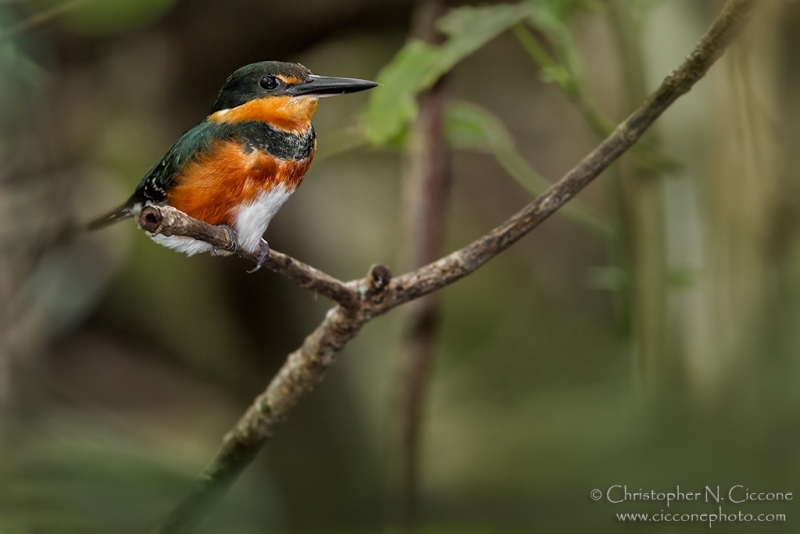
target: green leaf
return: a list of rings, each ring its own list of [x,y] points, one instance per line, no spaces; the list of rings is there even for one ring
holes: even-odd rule
[[[415,95],[421,89],[423,80],[428,76],[438,58],[439,53],[436,48],[421,41],[412,41],[405,45],[390,63],[379,73],[378,80],[383,86],[374,91],[368,104],[365,134],[373,144],[385,144],[400,134],[403,127],[415,117],[417,110]]]
[[[565,89],[571,89],[571,87],[574,83],[572,77],[569,73],[566,68],[561,65],[541,68],[541,79],[546,82],[553,82]]]
[[[530,5],[524,3],[515,5],[502,4],[493,6],[477,7],[464,7],[452,10],[438,21],[438,28],[450,38],[440,47],[440,56],[435,69],[429,78],[425,80],[425,86],[430,86],[443,74],[452,69],[460,60],[476,51],[490,41],[525,18],[531,15],[533,11]]]
[[[453,101],[448,104],[446,120],[446,133],[451,146],[458,149],[471,149],[492,152],[513,144],[510,136],[500,119],[476,104],[460,101]]]
[[[455,101],[448,104],[446,119],[446,134],[450,143],[453,148],[479,150],[491,153],[502,167],[519,183],[534,195],[543,192],[553,184],[541,176],[518,151],[510,134],[500,119],[487,110],[471,103]],[[610,226],[601,218],[594,214],[590,208],[578,200],[572,200],[559,211],[567,217],[604,236],[610,236],[613,232]]]
[[[537,15],[542,17],[542,21],[546,22],[550,25],[560,25],[578,10],[583,9],[596,9],[602,6],[602,2],[595,0],[528,0],[529,4],[533,5]]]
[[[406,44],[377,77],[383,87],[373,92],[368,106],[365,133],[370,142],[379,145],[385,145],[398,138],[417,114],[416,96],[419,92],[431,87],[441,76],[448,72],[461,60],[483,46],[493,38],[532,14],[532,6],[527,3],[512,5],[503,4],[485,7],[464,7],[452,10],[438,21],[438,27],[448,38],[442,46],[434,46],[415,40]]]

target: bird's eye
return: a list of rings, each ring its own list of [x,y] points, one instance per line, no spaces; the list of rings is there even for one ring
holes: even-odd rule
[[[259,85],[264,89],[270,91],[276,89],[279,85],[278,79],[274,76],[264,76],[259,82]]]

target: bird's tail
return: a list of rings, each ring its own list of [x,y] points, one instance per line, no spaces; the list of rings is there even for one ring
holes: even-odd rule
[[[89,231],[97,230],[131,217],[135,215],[133,204],[129,201],[121,206],[97,218],[85,225],[85,229]]]

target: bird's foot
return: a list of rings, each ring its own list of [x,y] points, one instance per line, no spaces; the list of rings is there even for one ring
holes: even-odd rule
[[[223,255],[234,254],[238,251],[238,234],[232,227],[227,225],[222,224],[218,226],[226,230],[228,234],[231,243],[230,248],[226,249]],[[213,251],[215,255],[220,255],[218,249],[214,247]]]
[[[260,248],[259,258],[254,268],[247,271],[248,275],[254,273],[262,267],[266,260],[269,255],[270,247],[267,241],[262,237],[259,244]]]

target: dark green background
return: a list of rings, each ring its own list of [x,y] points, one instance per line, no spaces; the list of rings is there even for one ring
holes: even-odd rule
[[[593,502],[589,491],[620,484],[650,492],[741,484],[753,490],[800,493],[800,224],[797,175],[800,134],[799,3],[764,0],[744,36],[696,88],[667,112],[647,141],[677,164],[643,172],[629,155],[580,195],[583,207],[614,229],[606,238],[586,225],[558,214],[486,267],[443,292],[443,329],[425,415],[422,461],[421,519],[424,533],[630,532],[705,532],[704,524],[618,524],[615,512],[658,512],[664,505]],[[85,221],[121,202],[180,133],[204,117],[228,73],[249,62],[272,59],[302,62],[316,74],[374,79],[407,39],[412,7],[410,0],[181,1],[129,0],[81,5],[63,17],[0,43],[0,532],[145,532],[181,498],[243,409],[324,315],[329,304],[268,271],[248,276],[240,258],[186,257],[153,244],[131,221],[70,243],[57,238],[70,221]],[[301,403],[224,502],[202,525],[201,532],[383,532],[393,530],[397,455],[395,418],[406,310],[399,309],[367,325],[313,395]],[[304,183],[275,219],[266,234],[272,246],[343,279],[361,277],[372,263],[386,263],[397,273],[407,269],[402,180],[408,168],[402,149],[366,146],[343,152],[351,128],[363,122],[367,93],[322,101],[315,121],[321,150]],[[599,140],[559,85],[547,81],[515,36],[508,31],[457,65],[446,82],[450,97],[476,103],[500,117],[522,158],[552,182],[576,164]],[[686,56],[719,10],[721,1],[631,0],[621,7],[639,27],[630,47],[622,47],[610,2],[556,2],[573,9],[563,27],[573,38],[587,93],[604,115],[617,122],[637,103],[629,54],[633,51],[647,91]],[[533,198],[486,150],[455,150],[452,157],[453,185],[447,232],[448,251],[463,245],[501,222]],[[730,513],[786,513],[788,522],[714,525],[714,532],[795,532],[800,521],[797,501],[778,504],[725,504]],[[8,29],[55,4],[45,0],[0,2],[0,28]],[[647,259],[664,256],[664,277],[648,278]],[[715,512],[716,505],[676,503],[675,512]],[[555,55],[552,36],[537,34]],[[655,338],[646,324],[659,316]]]

